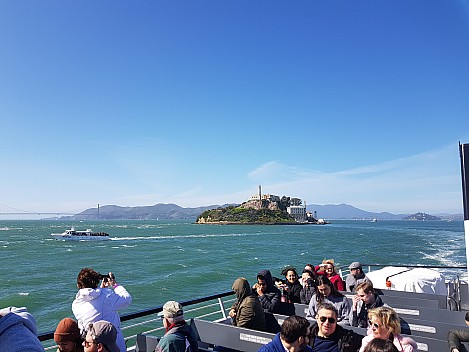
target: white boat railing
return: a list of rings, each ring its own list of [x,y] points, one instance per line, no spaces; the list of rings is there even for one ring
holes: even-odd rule
[[[447,290],[447,299],[448,309],[453,310],[460,310],[467,307],[463,307],[461,289],[462,277],[467,277],[466,266],[442,266],[420,265],[408,265],[396,264],[398,265],[390,264],[386,265],[380,264],[362,264],[363,270],[366,273],[389,266],[407,268],[412,269],[419,268],[434,269],[438,271],[442,271],[443,276],[450,274],[449,279],[445,279],[445,282]],[[338,268],[339,273],[344,280],[351,270],[346,266]]]
[[[196,318],[213,321],[224,320],[227,318],[227,313],[235,299],[233,291],[230,291],[214,295],[203,297],[192,300],[179,302],[184,306],[184,315],[186,319]],[[151,334],[159,336],[164,334],[164,329],[162,325],[162,320],[157,314],[162,311],[162,305],[157,307],[121,316],[121,327],[129,349],[135,345],[137,334]],[[452,310],[461,310],[462,306],[461,301],[461,284],[460,275],[454,275],[447,281],[448,295],[448,308]],[[40,333],[39,337],[46,351],[56,350],[57,347],[53,340],[53,331],[41,334]],[[393,266],[427,268],[431,268],[436,269],[441,268],[446,270],[451,269],[466,269],[466,267],[413,266],[407,265],[392,265]],[[368,272],[376,268],[380,268],[391,265],[367,264],[363,264],[363,268],[368,268]],[[339,268],[340,275],[344,278],[349,271],[347,267]]]
[[[227,313],[232,304],[235,300],[234,291],[228,291],[220,294],[198,298],[193,300],[180,302],[184,308],[184,315],[185,319],[198,318],[212,321],[223,320],[227,318]],[[157,307],[121,316],[121,326],[127,345],[130,350],[135,346],[137,334],[152,334],[158,336],[164,335],[164,328],[162,325],[162,319],[158,315],[162,310],[162,305]],[[46,351],[54,351],[58,348],[53,339],[53,331],[45,333],[39,335],[39,338],[43,345]]]

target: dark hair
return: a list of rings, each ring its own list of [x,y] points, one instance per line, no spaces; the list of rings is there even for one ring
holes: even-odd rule
[[[468,321],[469,323],[469,312],[467,312],[465,316],[465,321]]]
[[[365,281],[356,286],[355,291],[356,293],[360,289],[364,291],[364,293],[374,293],[373,283],[372,285],[372,283],[368,281]]]
[[[302,271],[302,275],[303,273],[307,273],[309,274],[311,278],[315,278],[317,275],[311,271],[311,270],[305,269]]]
[[[335,313],[336,319],[338,316],[338,312],[336,308],[333,304],[325,302],[321,303],[317,306],[317,315],[321,309],[330,310],[328,311],[332,311]]]
[[[298,273],[294,267],[289,266],[285,268],[284,268],[281,273],[281,275],[286,276],[288,272],[289,271],[293,271],[298,279],[298,276],[299,278]]]
[[[288,343],[293,343],[298,340],[302,336],[307,336],[308,330],[310,323],[306,318],[295,315],[292,315],[286,319],[283,323],[281,327],[281,338]]]
[[[86,288],[91,288],[95,289],[98,287],[100,280],[101,275],[97,272],[95,271],[91,268],[83,268],[79,273],[77,279],[77,284],[79,289]]]
[[[398,352],[398,350],[391,340],[386,340],[380,339],[378,338],[374,338],[374,339],[370,341],[367,345],[364,350],[364,352]]]
[[[336,297],[344,297],[344,295],[335,288],[335,287],[327,277],[326,275],[319,275],[317,278],[317,286],[326,285],[330,287],[331,291],[331,295],[335,296]],[[318,302],[322,302],[326,297],[320,292],[318,291],[316,294],[316,299]]]

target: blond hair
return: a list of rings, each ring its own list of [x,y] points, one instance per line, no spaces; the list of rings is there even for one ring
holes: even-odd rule
[[[396,312],[392,308],[383,306],[376,308],[368,310],[368,319],[372,319],[373,317],[381,323],[378,325],[383,325],[389,332],[390,334],[395,335],[400,334],[401,330],[401,326],[399,318]]]
[[[322,264],[323,265],[331,265],[333,268],[333,270],[336,274],[338,272],[337,268],[336,268],[334,259],[323,259]]]

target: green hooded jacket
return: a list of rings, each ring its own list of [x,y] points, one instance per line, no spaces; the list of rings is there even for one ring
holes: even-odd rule
[[[237,278],[233,284],[232,288],[237,297],[237,300],[231,308],[235,310],[236,314],[233,320],[233,325],[260,331],[266,331],[266,323],[264,311],[260,302],[257,297],[252,294],[250,285],[245,278]]]

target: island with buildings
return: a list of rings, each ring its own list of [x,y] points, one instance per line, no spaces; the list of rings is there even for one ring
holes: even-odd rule
[[[274,195],[270,194],[262,194],[260,185],[258,194],[254,195],[247,201],[239,205],[232,205],[204,211],[203,213],[199,215],[196,221],[197,224],[260,224],[271,225],[286,224],[290,225],[307,224],[324,224],[328,223],[321,219],[317,220],[312,213],[306,211],[306,203],[298,198]]]

